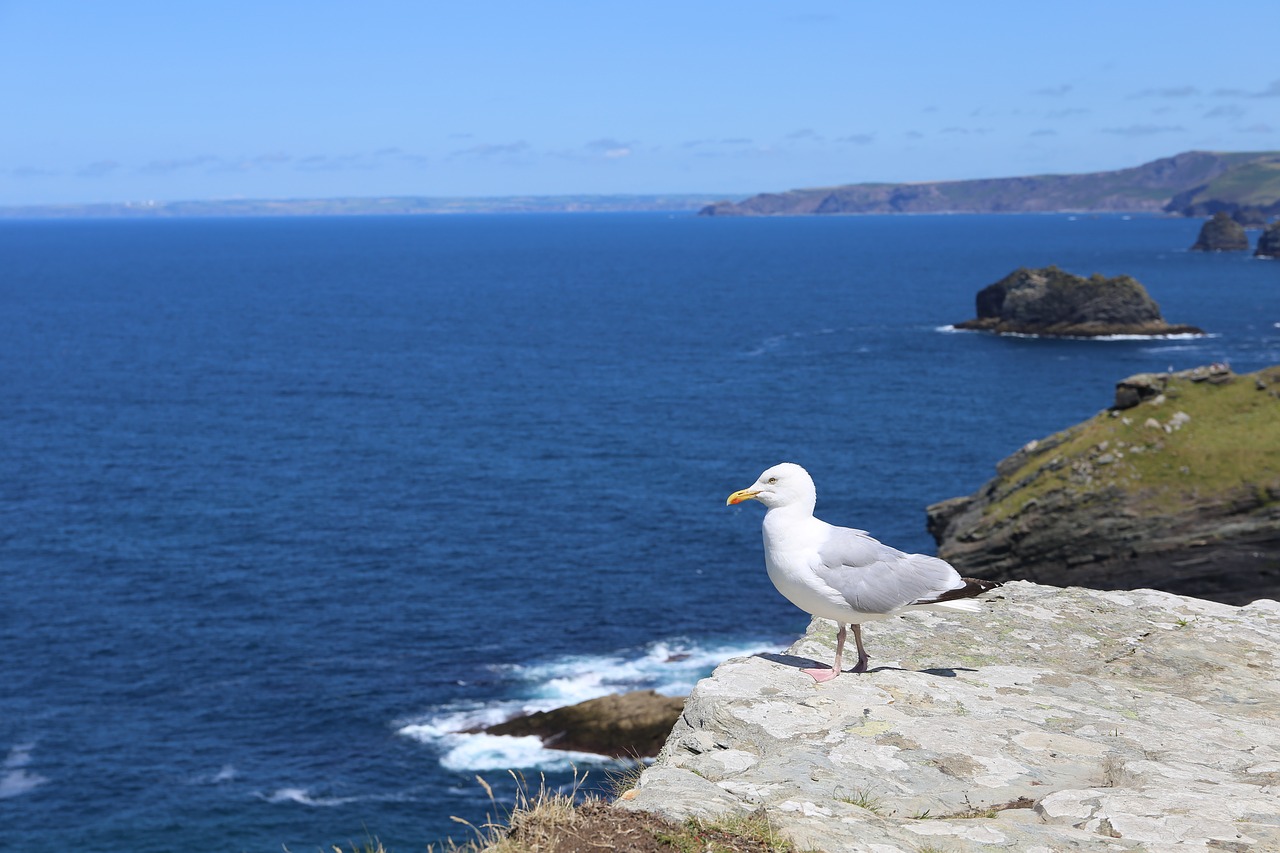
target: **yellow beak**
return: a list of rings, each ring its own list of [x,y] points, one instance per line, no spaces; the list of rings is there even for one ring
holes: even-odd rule
[[[760,492],[748,489],[744,489],[733,493],[726,499],[726,505],[733,505],[749,499],[755,498]]]

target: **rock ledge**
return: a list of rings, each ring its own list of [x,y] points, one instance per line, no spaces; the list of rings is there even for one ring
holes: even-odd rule
[[[817,685],[798,668],[831,659],[832,624],[820,619],[787,653],[729,660],[696,686],[658,759],[620,804],[678,820],[748,813],[761,808],[800,849],[912,853],[929,847],[951,851],[1087,851],[1280,850],[1280,603],[1263,600],[1241,608],[1149,590],[1111,592],[1041,586],[1019,580],[994,593],[984,615],[914,614],[867,627],[872,672]]]

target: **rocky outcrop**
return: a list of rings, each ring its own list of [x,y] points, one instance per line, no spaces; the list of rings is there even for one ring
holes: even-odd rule
[[[1254,255],[1261,258],[1280,258],[1280,222],[1275,222],[1266,228],[1260,236]]]
[[[1249,241],[1244,227],[1225,211],[1219,211],[1201,227],[1197,240],[1191,247],[1191,251],[1243,251],[1249,249]]]
[[[954,328],[998,333],[1058,337],[1094,337],[1120,335],[1141,335],[1204,334],[1198,327],[1183,325],[1170,325],[1164,321],[1158,305],[1139,282],[1127,275],[1108,278],[1096,274],[1086,279],[1051,266],[1043,269],[1021,268],[979,292],[976,298],[977,318],[956,324]]]
[[[975,493],[928,507],[928,526],[939,545],[939,555],[968,575],[998,580],[1029,579],[1046,583],[1116,589],[1151,587],[1238,604],[1259,596],[1280,597],[1280,366],[1239,377],[1221,365],[1170,374],[1141,374],[1118,382],[1114,407],[1060,433],[1030,443],[997,465],[997,476]]]
[[[657,760],[619,804],[678,820],[763,812],[800,849],[859,853],[1087,851],[1279,850],[1280,841],[1280,685],[1280,604],[1269,600],[1238,608],[1149,590],[1122,593],[1048,587],[1016,581],[993,593],[982,615],[919,613],[867,627],[872,670],[819,685],[798,669],[832,659],[832,624],[816,619],[808,634],[784,653],[728,661],[696,686]]]
[[[486,734],[516,736],[534,735],[541,738],[545,747],[625,758],[651,757],[657,754],[683,706],[683,698],[659,695],[653,689],[605,696],[569,706],[523,716],[482,729]]]

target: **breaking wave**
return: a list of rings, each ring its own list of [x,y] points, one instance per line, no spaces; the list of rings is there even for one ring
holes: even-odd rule
[[[444,706],[396,725],[397,734],[425,744],[438,752],[440,766],[453,771],[480,771],[500,769],[566,770],[588,764],[611,763],[612,759],[595,754],[549,749],[535,736],[513,737],[486,734],[478,730],[520,715],[567,706],[601,696],[635,690],[652,689],[664,695],[686,696],[697,682],[726,659],[776,649],[778,644],[759,641],[705,645],[663,640],[632,654],[566,656],[545,662],[494,668],[501,679],[507,682],[513,698],[504,701]]]
[[[0,766],[0,799],[15,797],[29,792],[49,781],[46,777],[26,769],[31,762],[31,753],[35,747],[34,743],[24,743],[11,747],[5,760]]]

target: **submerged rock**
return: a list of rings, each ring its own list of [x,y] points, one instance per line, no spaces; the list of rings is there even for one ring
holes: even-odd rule
[[[1158,305],[1139,282],[1127,275],[1108,278],[1096,274],[1086,279],[1051,266],[1043,269],[1021,268],[979,292],[976,297],[977,319],[955,324],[955,328],[1013,334],[1059,337],[1092,337],[1122,335],[1158,336],[1176,334],[1203,334],[1202,330],[1193,326],[1168,324],[1164,321]]]
[[[519,736],[536,735],[549,748],[585,752],[622,758],[652,757],[656,755],[683,707],[683,698],[659,695],[653,689],[605,696],[566,707],[516,718],[484,729],[487,734]]]
[[[928,524],[942,556],[965,574],[997,580],[1029,579],[1047,583],[1114,589],[1150,587],[1240,604],[1261,596],[1280,597],[1280,366],[1239,377],[1222,364],[1169,374],[1140,374],[1118,382],[1114,408],[1054,435],[1034,442],[997,464],[997,476],[972,495],[943,501],[928,508]]]
[[[1280,684],[1273,675],[1280,656],[1280,604],[1269,600],[1238,608],[1149,590],[1123,593],[1049,587],[1015,581],[994,592],[982,616],[921,612],[866,627],[877,656],[864,676],[850,673],[818,686],[798,669],[831,659],[832,623],[815,619],[808,634],[786,652],[728,661],[696,686],[660,755],[619,805],[679,820],[765,812],[773,826],[802,850],[884,853],[891,851],[1065,851],[1280,850],[1276,803],[1280,774]]]
[[[1265,258],[1280,258],[1280,220],[1268,226],[1260,236],[1255,252],[1255,256]]]
[[[1243,251],[1249,249],[1249,241],[1244,227],[1225,211],[1219,211],[1201,227],[1197,240],[1191,247],[1191,251]]]

